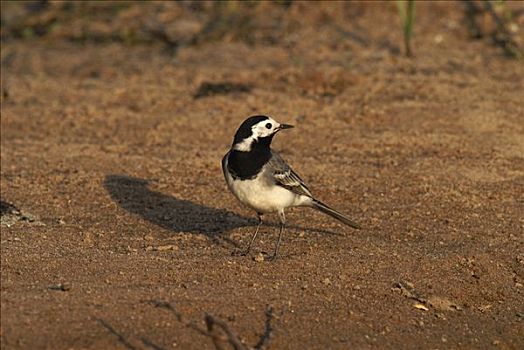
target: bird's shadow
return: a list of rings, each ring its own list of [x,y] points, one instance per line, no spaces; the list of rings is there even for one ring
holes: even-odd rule
[[[131,213],[139,216],[156,225],[176,233],[183,233],[204,234],[216,243],[226,243],[238,248],[238,243],[229,239],[224,234],[236,228],[253,226],[257,226],[257,220],[239,215],[223,209],[212,208],[149,189],[149,180],[122,175],[107,175],[104,181],[104,186],[113,200],[122,208]],[[336,235],[341,235],[327,230],[317,229],[308,229],[308,231]],[[288,225],[287,227],[292,229],[305,230],[303,227]],[[274,223],[269,226],[276,226]]]

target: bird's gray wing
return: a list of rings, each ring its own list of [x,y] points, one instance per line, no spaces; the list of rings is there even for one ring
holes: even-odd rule
[[[312,194],[304,182],[291,168],[282,158],[278,153],[272,151],[272,155],[267,165],[269,170],[273,176],[277,184],[297,194],[304,195],[312,197]]]

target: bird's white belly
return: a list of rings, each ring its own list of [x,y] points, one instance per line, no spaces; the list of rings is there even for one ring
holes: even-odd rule
[[[233,194],[237,197],[239,201],[260,213],[265,213],[274,212],[297,204],[296,202],[299,196],[288,190],[280,186],[273,184],[268,184],[262,181],[257,181],[257,179],[249,180],[237,180],[229,179],[228,184]]]

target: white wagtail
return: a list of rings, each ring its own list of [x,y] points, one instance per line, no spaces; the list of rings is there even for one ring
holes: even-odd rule
[[[359,225],[340,213],[314,198],[312,194],[303,181],[281,157],[281,156],[270,148],[271,141],[278,131],[294,127],[287,124],[280,124],[268,116],[256,115],[248,118],[242,123],[235,134],[231,148],[222,160],[222,166],[227,185],[231,191],[241,203],[256,211],[258,218],[258,225],[247,249],[243,254],[248,254],[262,224],[262,215],[266,213],[277,212],[280,220],[280,226],[279,235],[272,259],[276,259],[281,241],[285,223],[285,208],[302,206],[316,209],[337,219],[348,226],[359,229]]]

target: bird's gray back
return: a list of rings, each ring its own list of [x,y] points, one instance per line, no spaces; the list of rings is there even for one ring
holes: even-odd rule
[[[271,150],[271,157],[266,166],[266,170],[273,178],[276,184],[285,188],[297,194],[312,197],[312,193],[311,192],[304,182],[299,176],[285,161],[277,152]]]

